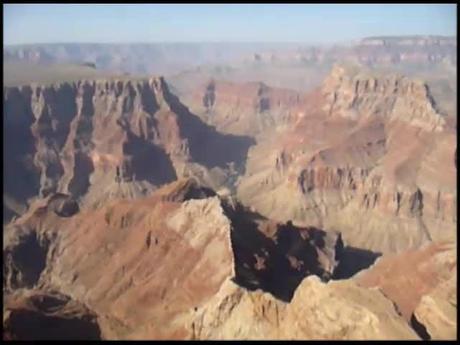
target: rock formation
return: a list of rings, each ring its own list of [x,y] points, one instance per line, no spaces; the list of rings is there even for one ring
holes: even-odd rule
[[[383,256],[376,261],[372,267],[359,273],[354,278],[361,286],[370,287],[379,287],[387,297],[394,301],[402,315],[409,321],[423,295],[428,294],[442,284],[451,279],[455,272],[457,263],[455,249],[455,243],[451,240],[449,241],[432,243],[418,249],[413,249],[402,253]]]
[[[423,296],[412,317],[420,324],[424,326],[430,339],[435,340],[457,340],[457,276],[455,271],[454,274],[449,280],[444,283],[439,285],[435,290]]]
[[[428,88],[423,82],[396,75],[389,75],[376,77],[358,72],[353,73],[353,69],[335,65],[329,76],[323,83],[322,91],[326,98],[324,111],[330,115],[338,114],[344,116],[353,118],[372,117],[384,117],[390,120],[406,121],[413,125],[428,130],[441,131],[446,120],[437,112]]]
[[[456,168],[453,161],[456,146],[454,129],[447,125],[431,99],[429,89],[424,85],[396,75],[381,76],[357,71],[350,67],[336,66],[320,88],[304,97],[303,103],[290,118],[289,126],[280,127],[249,150],[245,176],[241,178],[237,187],[237,196],[246,205],[254,207],[258,212],[280,221],[292,220],[298,226],[315,226],[328,230],[339,230],[347,243],[355,247],[381,252],[394,252],[416,247],[428,241],[449,237],[456,227]]]
[[[438,339],[451,340],[456,338],[456,294],[455,290],[457,263],[455,240],[451,239],[443,242],[432,243],[420,249],[412,250],[396,255],[383,256],[370,268],[359,273],[353,278],[360,286],[369,287],[378,287],[384,294],[388,298],[394,302],[400,314],[409,322],[421,325],[418,329],[421,336],[430,339]]]
[[[287,304],[274,299],[271,295],[259,291],[247,293],[229,281],[224,283],[218,293],[204,306],[198,310],[198,314],[192,323],[193,339],[249,339],[253,340],[272,339],[295,340],[306,339],[327,340],[400,339],[419,339],[416,334],[397,312],[392,304],[380,291],[361,288],[351,281],[323,283],[314,275],[305,279],[298,288],[291,303]]]

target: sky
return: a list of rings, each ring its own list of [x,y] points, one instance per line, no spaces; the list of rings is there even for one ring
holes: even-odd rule
[[[456,5],[452,4],[386,5],[382,4],[354,5],[269,4],[237,5],[208,4],[198,5],[179,4],[173,5],[147,4],[130,5],[126,4],[72,4],[41,4],[37,5],[23,4],[3,5],[4,44],[53,43],[85,43],[186,42],[291,42],[320,43],[343,43],[370,36],[421,35],[437,35],[456,36]]]

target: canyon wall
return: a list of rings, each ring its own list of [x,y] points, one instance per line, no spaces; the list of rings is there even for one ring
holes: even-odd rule
[[[170,92],[166,83],[161,77],[148,80],[88,80],[50,85],[35,85],[4,88],[4,157],[5,191],[4,198],[8,212],[6,220],[21,213],[34,197],[44,197],[54,192],[68,193],[74,197],[85,200],[82,205],[98,205],[107,198],[115,196],[137,197],[179,177],[196,176],[215,188],[225,182],[230,162],[240,170],[244,169],[245,156],[248,148],[253,142],[251,138],[221,134],[194,115]]]
[[[371,74],[347,65],[335,67],[319,89],[303,98],[304,106],[299,105],[287,120],[289,124],[282,127],[249,151],[246,174],[238,181],[237,194],[241,201],[265,215],[284,221],[291,220],[298,225],[311,225],[342,232],[346,242],[354,246],[379,252],[404,250],[432,240],[439,240],[456,232],[456,171],[455,160],[456,138],[455,130],[445,120],[445,116],[439,112],[427,86],[419,81],[413,81],[403,76]]]

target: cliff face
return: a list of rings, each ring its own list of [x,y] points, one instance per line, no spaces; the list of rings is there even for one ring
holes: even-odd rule
[[[440,284],[432,291],[428,294],[422,297],[420,304],[417,307],[413,317],[426,327],[427,332],[432,340],[444,340],[455,339],[457,336],[457,319],[457,274],[455,270],[450,279]]]
[[[331,115],[335,114],[354,118],[380,116],[393,120],[406,121],[412,125],[428,130],[440,131],[445,123],[444,119],[435,109],[432,97],[427,86],[420,81],[412,80],[398,75],[389,75],[377,77],[353,72],[348,69],[335,65],[329,76],[323,83],[322,91],[326,98],[325,111]]]
[[[275,127],[285,123],[292,112],[305,102],[303,94],[287,89],[273,88],[261,83],[237,83],[211,80],[204,85],[199,87],[183,99],[191,108],[197,114],[205,121],[216,127],[220,131],[240,135],[257,136],[268,132]]]
[[[5,145],[5,191],[9,198],[23,204],[35,196],[43,197],[56,191],[70,194],[77,198],[86,198],[91,205],[96,204],[105,194],[135,196],[182,176],[197,175],[210,184],[216,183],[208,174],[209,169],[225,170],[231,161],[240,168],[244,165],[246,152],[252,141],[248,138],[220,134],[191,114],[170,91],[162,78],[141,81],[116,80],[81,81],[44,86],[36,85],[4,89],[4,123]]]
[[[306,104],[295,109],[288,121],[289,125],[282,127],[250,150],[246,173],[241,179],[237,189],[238,197],[247,205],[252,206],[261,213],[282,221],[292,220],[295,224],[303,226],[311,225],[342,232],[347,243],[379,252],[398,251],[447,236],[454,231],[456,224],[456,199],[455,132],[444,120],[444,116],[438,112],[425,85],[401,76],[372,74],[348,67],[336,66],[320,88],[304,98]]]

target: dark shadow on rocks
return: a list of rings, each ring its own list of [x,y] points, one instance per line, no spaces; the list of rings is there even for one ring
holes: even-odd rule
[[[67,195],[60,193],[56,193],[49,199],[48,204],[48,208],[56,213],[59,217],[70,217],[74,215],[79,212],[79,206],[76,200]]]
[[[60,298],[56,298],[52,296],[44,294],[38,294],[30,296],[30,301],[34,307],[38,310],[45,312],[50,312],[60,308],[70,301],[70,298],[67,296],[60,296]]]
[[[324,281],[330,280],[335,268],[336,256],[340,255],[340,251],[343,246],[340,235],[325,232],[315,228],[303,228],[294,226],[289,222],[285,224],[279,224],[269,221],[258,214],[250,211],[238,204],[234,207],[224,206],[225,211],[232,221],[233,229],[231,235],[232,246],[235,263],[235,273],[234,282],[250,290],[260,289],[270,293],[275,297],[286,302],[291,300],[297,287],[306,276],[317,275]]]
[[[74,156],[74,166],[72,179],[69,183],[68,189],[70,193],[73,197],[77,198],[84,195],[88,190],[90,186],[90,176],[94,170],[94,165],[92,159],[88,155],[81,152],[77,152]]]
[[[68,189],[71,195],[76,198],[83,196],[88,190],[90,186],[90,176],[94,171],[94,165],[92,160],[88,153],[90,149],[94,147],[94,143],[92,141],[94,109],[93,98],[95,91],[94,84],[84,82],[82,88],[83,90],[81,107],[77,116],[73,121],[76,121],[75,137],[73,150],[75,151],[74,158],[74,162],[73,175],[68,187]]]
[[[4,248],[3,259],[4,257],[4,266],[3,270],[4,276],[4,288],[14,289],[26,287],[33,287],[38,281],[44,268],[45,270],[49,243],[46,239],[40,239],[34,231],[29,231],[19,237],[18,243],[12,247]]]
[[[90,315],[67,315],[61,316],[58,314],[50,314],[35,310],[21,309],[12,311],[4,328],[10,340],[97,340],[101,339],[101,331],[94,317]]]
[[[32,111],[31,106],[32,89],[29,87],[18,88],[5,88],[3,99],[3,179],[4,195],[8,195],[21,203],[26,204],[29,198],[38,194],[40,187],[40,172],[34,163],[34,156],[36,152],[35,140],[31,130],[31,126],[35,121],[35,117]],[[4,220],[9,221],[11,218],[6,219],[4,214]]]
[[[123,152],[130,160],[130,172],[127,173],[133,179],[140,181],[144,180],[158,186],[171,182],[177,179],[176,173],[173,165],[169,157],[163,149],[158,147],[146,140],[137,136],[127,127],[128,138],[127,142],[123,143]]]
[[[101,339],[101,333],[97,319],[97,315],[83,304],[57,291],[27,290],[22,290],[7,296],[4,300],[5,304],[3,324],[3,336],[4,340],[96,340]]]
[[[215,167],[226,168],[229,164],[233,162],[237,170],[242,174],[244,174],[248,151],[251,146],[255,144],[255,140],[248,136],[242,136],[220,133],[213,127],[205,123],[196,115],[190,112],[188,108],[180,102],[180,100],[165,87],[165,98],[170,106],[172,111],[177,114],[180,119],[179,123],[182,138],[187,138],[190,150],[190,154],[194,161],[210,169]]]
[[[422,340],[431,340],[431,337],[426,328],[423,324],[418,321],[414,314],[413,313],[410,320],[410,324],[412,328]]]
[[[359,272],[372,266],[378,257],[379,257],[383,254],[363,249],[347,246],[343,250],[341,255],[339,259],[340,262],[332,278],[332,279],[337,280],[346,279],[350,278]]]
[[[181,184],[177,184],[177,188],[165,195],[161,196],[161,200],[166,201],[172,202],[176,202],[180,203],[192,199],[203,199],[216,196],[216,193],[210,188],[200,185],[196,179],[192,178],[189,178]]]

